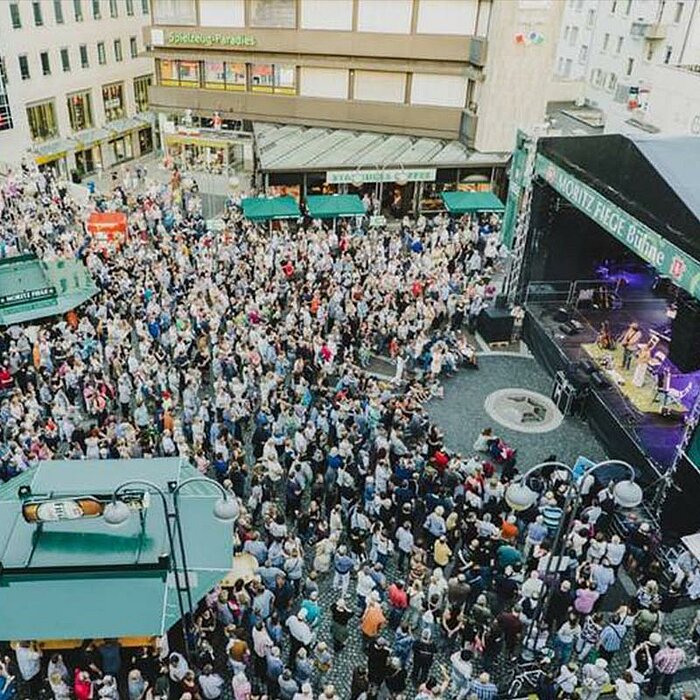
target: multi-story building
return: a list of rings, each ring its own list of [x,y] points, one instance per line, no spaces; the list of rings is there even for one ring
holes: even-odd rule
[[[566,0],[556,58],[556,78],[569,96],[600,110],[604,118],[606,131],[653,131],[660,128],[649,120],[651,102],[666,92],[664,81],[669,72],[659,68],[700,64],[700,3],[696,0]],[[656,109],[657,114],[663,109],[660,102]]]
[[[154,148],[153,118],[148,112],[148,88],[153,80],[153,60],[144,54],[142,28],[150,22],[150,0],[4,0],[0,7],[0,162],[17,163],[27,156],[43,167],[54,167],[65,174],[85,175],[149,152]]]
[[[502,165],[513,146],[517,128],[543,122],[547,96],[543,87],[551,74],[561,9],[558,0],[152,0],[153,24],[144,35],[156,62],[156,83],[150,91],[152,108],[161,115],[165,143],[190,149],[190,160],[210,158],[197,145],[194,129],[221,125],[253,132],[271,122],[289,127],[282,133],[265,131],[268,145],[275,143],[276,162],[299,170],[299,153],[313,145],[315,156],[307,165],[328,171],[334,164],[322,150],[325,142],[349,167],[361,162],[377,171],[390,166],[432,166],[453,166],[465,173],[471,168]],[[285,143],[294,152],[294,163],[284,155]],[[199,134],[211,142],[211,132]]]

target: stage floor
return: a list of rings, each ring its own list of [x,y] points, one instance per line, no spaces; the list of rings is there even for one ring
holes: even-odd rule
[[[572,315],[582,326],[581,331],[573,335],[567,335],[560,330],[561,321],[554,319],[559,305],[551,303],[528,304],[528,310],[549,337],[569,361],[576,362],[591,358],[598,361],[596,339],[603,320],[609,322],[613,337],[618,338],[632,321],[636,321],[644,333],[643,342],[649,340],[649,329],[668,325],[666,299],[647,297],[641,298],[628,298],[619,309],[578,309]],[[663,472],[672,464],[677,446],[681,439],[684,427],[682,416],[661,416],[661,402],[653,402],[654,390],[654,377],[647,376],[644,388],[631,387],[634,391],[629,390],[632,372],[624,373],[625,386],[619,387],[611,379],[611,388],[597,392],[627,431],[632,435],[642,451],[655,465],[659,472]],[[683,401],[686,407],[691,406],[700,390],[700,372],[685,375],[671,364],[672,386],[680,391],[691,383],[691,389]],[[614,368],[621,372],[621,361],[615,356]],[[657,347],[668,352],[662,341]]]

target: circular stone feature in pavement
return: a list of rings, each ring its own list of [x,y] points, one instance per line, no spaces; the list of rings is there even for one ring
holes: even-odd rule
[[[559,427],[563,420],[563,416],[551,399],[544,395],[530,390],[518,388],[508,388],[495,391],[487,396],[484,403],[484,408],[491,418],[507,428],[524,433],[544,433],[554,430]]]

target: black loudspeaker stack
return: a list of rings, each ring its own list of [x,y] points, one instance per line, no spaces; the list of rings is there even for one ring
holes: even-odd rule
[[[700,498],[700,470],[684,455],[678,463],[672,484],[668,489],[666,498],[661,510],[661,522],[662,530],[665,535],[674,535],[679,537],[697,532],[700,527],[700,510],[697,503]]]
[[[679,299],[677,313],[672,326],[672,333],[669,351],[669,359],[684,373],[697,371],[700,367],[700,304],[696,299],[689,298]]]

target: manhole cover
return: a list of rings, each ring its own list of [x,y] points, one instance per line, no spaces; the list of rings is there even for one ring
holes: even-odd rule
[[[492,393],[485,399],[484,407],[489,416],[500,424],[513,430],[526,433],[544,433],[557,429],[563,420],[563,416],[550,398],[536,392],[517,388],[506,388]]]

